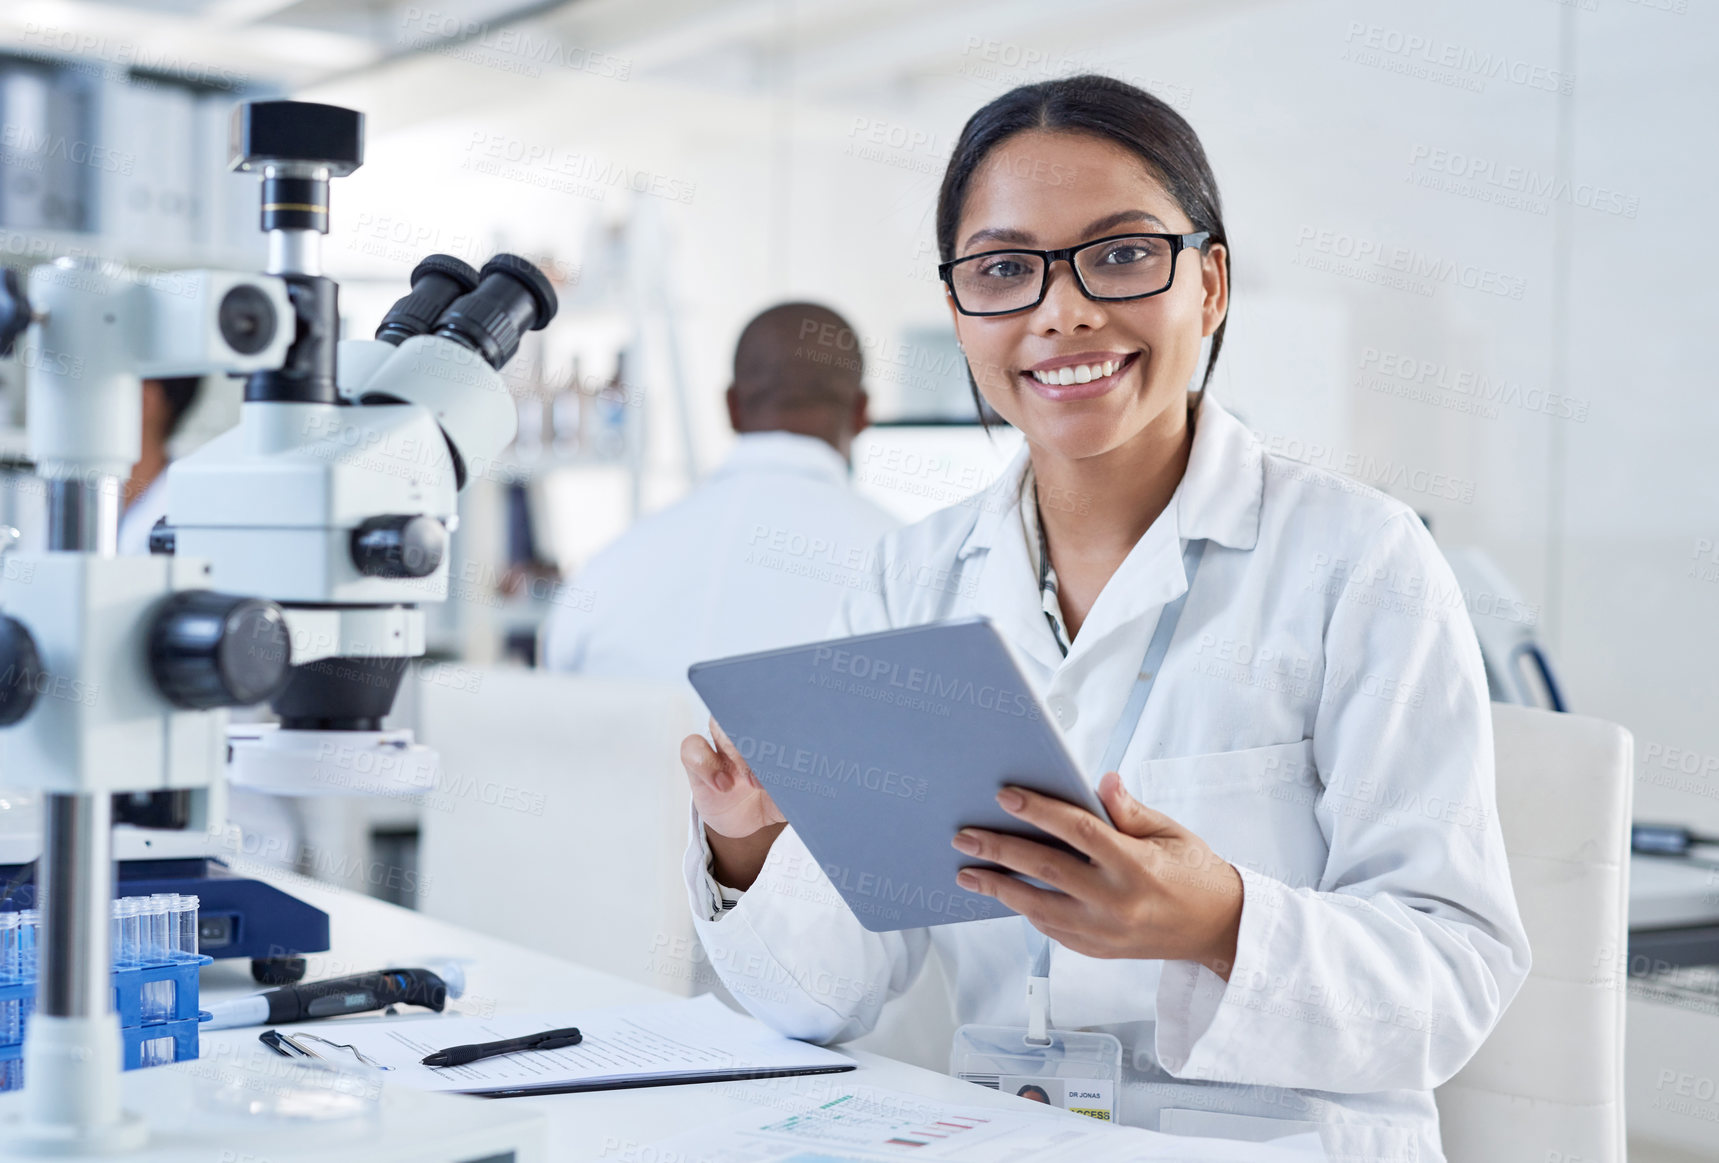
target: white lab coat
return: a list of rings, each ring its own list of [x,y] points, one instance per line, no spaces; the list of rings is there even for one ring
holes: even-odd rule
[[[815,640],[825,633],[845,591],[868,580],[878,540],[900,523],[852,490],[847,461],[825,440],[784,432],[742,433],[726,462],[684,499],[639,521],[589,562],[560,596],[544,633],[543,665],[550,669],[604,676],[678,682],[696,699],[684,675],[692,662]]]
[[[1171,501],[1103,589],[1064,659],[1045,618],[1022,527],[1019,496],[1027,452],[977,500],[947,509],[886,539],[872,585],[850,591],[831,630],[852,635],[980,612],[1010,640],[1084,769],[1096,771],[1162,607],[1188,588],[1180,555],[1185,539],[1209,539],[1180,624],[1120,771],[1131,794],[1189,827],[1240,870],[1245,892],[1235,967],[1228,982],[1193,962],[1093,959],[1056,946],[1050,968],[1053,1023],[1115,1032],[1126,1049],[1120,1121],[1175,1132],[1262,1139],[1320,1124],[1334,1158],[1442,1160],[1432,1091],[1475,1052],[1523,981],[1530,961],[1496,816],[1489,702],[1476,639],[1451,573],[1413,511],[1367,486],[1266,453],[1241,423],[1208,397],[1201,405],[1188,468]],[[725,915],[716,903],[696,811],[684,868],[698,931],[715,971],[750,1011],[786,1034],[831,1043],[868,1032],[885,1000],[906,990],[934,945],[951,979],[957,1021],[1023,1025],[1031,939],[1016,917],[880,934],[860,926],[791,828],[781,835],[760,878]]]

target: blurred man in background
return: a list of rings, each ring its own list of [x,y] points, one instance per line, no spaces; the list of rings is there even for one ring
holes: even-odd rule
[[[141,456],[125,486],[118,538],[118,552],[122,554],[147,554],[150,529],[166,514],[166,470],[171,460],[169,445],[196,401],[202,380],[198,377],[142,380]]]
[[[548,669],[603,676],[682,682],[691,662],[824,638],[845,588],[863,583],[877,540],[899,522],[855,493],[849,483],[851,444],[868,423],[860,347],[854,330],[834,310],[802,301],[772,307],[749,322],[738,341],[726,406],[738,440],[727,462],[678,503],[640,520],[588,564],[562,596],[546,625],[541,659]]]

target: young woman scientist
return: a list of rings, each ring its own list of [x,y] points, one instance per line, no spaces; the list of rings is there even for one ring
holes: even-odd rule
[[[1024,916],[881,934],[865,930],[831,889],[806,891],[822,873],[720,730],[682,743],[695,812],[686,868],[697,927],[715,970],[752,1013],[790,1035],[832,1043],[868,1032],[886,999],[908,988],[934,945],[952,979],[958,1021],[1023,1025],[1032,928],[1054,942],[1049,974],[1057,1028],[1115,1032],[1125,1049],[1118,1120],[1147,1128],[1258,1139],[1322,1126],[1327,1149],[1364,1158],[1442,1160],[1433,1094],[1479,1047],[1526,976],[1529,960],[1496,816],[1488,697],[1478,647],[1452,574],[1409,507],[1342,477],[1270,455],[1208,392],[1189,392],[1206,336],[1217,359],[1229,295],[1227,237],[1213,175],[1193,129],[1161,100],[1111,79],[1086,76],[1018,88],[979,110],[962,131],[941,188],[936,223],[949,308],[979,395],[1026,437],[1023,452],[977,503],[959,504],[884,539],[873,588],[849,590],[832,637],[984,613],[1011,642],[1084,769],[1098,771],[1162,611],[1186,593],[1179,624],[1126,750],[1098,787],[1115,828],[1077,807],[1018,791],[998,795],[1003,807],[1088,854],[1090,864],[1031,841],[981,831],[952,838],[959,851],[1032,876],[1062,891],[1051,894],[998,871],[964,870],[962,884],[1000,899]],[[914,584],[943,570],[949,585]]]

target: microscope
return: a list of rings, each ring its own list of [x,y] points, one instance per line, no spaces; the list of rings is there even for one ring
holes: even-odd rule
[[[231,166],[260,176],[268,259],[264,275],[197,270],[141,278],[105,264],[63,259],[0,285],[0,356],[19,344],[26,368],[30,455],[49,490],[49,551],[5,554],[0,572],[0,783],[44,796],[43,840],[36,887],[42,917],[37,1002],[24,1042],[24,1091],[0,1099],[0,1157],[125,1155],[137,1159],[239,1156],[264,1135],[269,1159],[538,1160],[543,1149],[540,1119],[498,1105],[384,1088],[362,1133],[271,1122],[250,1135],[242,1121],[195,1115],[195,1094],[249,1085],[238,1061],[212,1073],[203,1060],[120,1074],[120,1035],[109,982],[114,804],[165,799],[181,823],[215,828],[227,757],[237,782],[279,790],[314,790],[332,756],[373,753],[423,787],[435,757],[402,732],[381,729],[410,660],[425,652],[424,603],[447,598],[449,540],[470,466],[487,463],[513,439],[516,412],[500,373],[526,331],[545,327],[558,308],[550,283],[527,261],[500,254],[478,271],[446,255],[425,259],[371,341],[340,341],[336,284],[321,271],[331,181],[362,164],[363,114],[321,104],[262,100],[234,110]],[[246,377],[239,425],[168,469],[168,520],[152,532],[150,556],[116,556],[120,486],[140,452],[140,378],[220,373]],[[227,709],[268,703],[280,724],[227,737]],[[272,1063],[264,1089],[291,1088]]]

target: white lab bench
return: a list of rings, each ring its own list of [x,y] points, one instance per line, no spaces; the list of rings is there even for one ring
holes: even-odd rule
[[[1719,1072],[1713,1050],[1719,1043],[1719,868],[1692,861],[1637,855],[1630,862],[1630,937],[1627,966],[1621,962],[1610,970],[1624,977],[1628,992],[1625,1082],[1627,1115],[1632,1160],[1719,1160],[1719,1105],[1715,1090]]]
[[[279,886],[330,914],[331,952],[308,955],[308,978],[336,976],[394,966],[412,966],[437,955],[469,958],[467,989],[455,1008],[471,1012],[570,1009],[680,999],[674,995],[341,889],[289,876],[275,879]],[[881,1087],[966,1106],[1013,1106],[1026,1101],[862,1051],[845,1050],[859,1065],[853,1073],[753,1082],[683,1085],[497,1100],[530,1105],[544,1114],[549,1122],[549,1160],[566,1161],[652,1157],[639,1147],[772,1103],[782,1103],[803,1092],[806,1106],[832,1082]],[[256,991],[246,960],[218,962],[202,972],[201,995],[205,1002]],[[204,1033],[202,1053],[254,1044],[263,1026]],[[316,1023],[317,1031],[331,1037],[342,1018]],[[408,1006],[406,1014],[425,1013]]]

